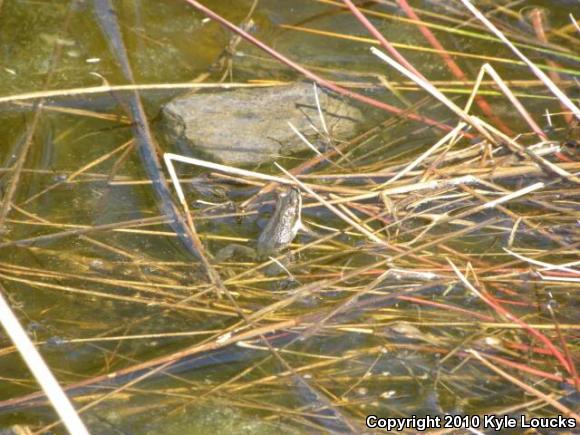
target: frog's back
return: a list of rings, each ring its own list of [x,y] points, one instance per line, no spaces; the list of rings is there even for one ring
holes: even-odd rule
[[[297,189],[292,188],[279,196],[274,212],[258,239],[257,246],[257,252],[260,257],[267,257],[280,251],[289,245],[295,237],[300,225],[301,200],[300,193]]]

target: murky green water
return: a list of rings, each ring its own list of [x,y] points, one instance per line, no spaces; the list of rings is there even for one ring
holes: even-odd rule
[[[229,260],[215,267],[247,316],[291,296],[293,290],[325,280],[317,294],[300,297],[247,328],[229,299],[216,300],[198,261],[184,248],[170,226],[165,224],[138,153],[125,144],[133,138],[122,91],[86,93],[85,87],[128,84],[96,19],[92,1],[0,1],[0,97],[14,97],[0,103],[0,196],[7,197],[21,151],[30,144],[0,236],[0,282],[3,292],[62,385],[73,384],[216,340],[224,327],[236,333],[263,326],[277,352],[272,353],[255,334],[241,344],[196,351],[184,364],[131,384],[144,371],[98,388],[75,390],[77,409],[130,382],[127,386],[81,414],[92,433],[312,433],[361,429],[367,414],[396,417],[501,412],[534,399],[497,375],[458,353],[489,335],[531,347],[541,345],[522,332],[483,323],[507,323],[454,281],[446,257],[463,266],[498,268],[497,274],[510,275],[500,264],[514,260],[504,253],[514,221],[499,213],[480,214],[471,225],[496,216],[494,224],[427,247],[391,265],[384,260],[398,252],[373,248],[361,233],[353,230],[304,249],[290,267],[290,276],[267,277],[248,259]],[[420,102],[427,95],[371,55],[367,43],[289,29],[288,25],[368,38],[360,24],[329,2],[262,0],[253,15],[252,34],[297,62],[332,80],[355,86],[358,91],[400,108]],[[137,84],[185,84],[207,72],[231,37],[183,1],[114,1]],[[368,119],[359,132],[377,129],[332,164],[319,165],[306,180],[353,193],[368,192],[371,178],[323,179],[321,175],[374,173],[408,163],[442,137],[441,131],[367,107]],[[440,26],[433,31],[472,81],[483,62],[489,61],[504,79],[535,81],[512,86],[541,128],[547,128],[546,111],[555,114],[562,110],[557,101],[501,43],[467,35],[445,33],[443,27],[487,36],[483,30],[466,24],[460,2],[415,1],[425,20]],[[272,195],[241,212],[239,206],[259,189],[216,177],[210,183],[227,191],[227,198],[187,190],[198,231],[210,255],[231,242],[253,244],[272,207]],[[508,307],[531,323],[554,325],[542,305],[548,297],[560,303],[557,314],[565,339],[571,341],[578,324],[571,292],[561,285],[530,279],[521,263],[522,275],[502,279],[483,274],[481,278],[513,304]],[[12,406],[7,402],[39,391],[8,338],[0,332],[0,402],[0,429],[13,424],[30,425],[38,431],[57,419],[49,405],[30,401]],[[373,19],[379,30],[431,81],[456,80],[413,25],[397,19],[405,14],[387,1],[366,5],[386,16]],[[573,213],[540,210],[538,223],[552,223],[556,240],[531,230],[517,239],[522,250],[559,249],[550,259],[558,264],[577,260],[575,219]],[[572,80],[578,79],[578,35],[568,28],[563,34],[547,33],[553,44],[542,51],[524,50],[537,63],[553,60],[570,98],[579,97]],[[301,75],[268,59],[264,53],[242,41],[234,59],[233,80],[300,80]],[[413,218],[395,226],[389,208],[421,207],[420,193],[411,193],[390,205],[374,197],[352,213],[384,213],[382,223],[390,227],[380,235],[391,244],[410,242],[427,222]],[[350,308],[333,314],[325,327],[315,324],[383,273],[388,267],[438,272],[446,279],[384,281]],[[295,240],[297,249],[348,225],[309,197],[303,217],[319,235],[302,234]],[[183,152],[176,145],[163,142],[158,115],[160,107],[184,89],[141,89],[140,96],[163,151]],[[517,17],[540,2],[520,2],[509,11],[495,12],[515,41],[536,45],[529,21]],[[502,96],[488,96],[493,112],[515,132],[529,132],[529,127]],[[242,22],[251,5],[250,0],[213,1],[204,3],[233,22]],[[520,363],[562,375],[555,359],[512,348]],[[566,28],[573,2],[545,2],[551,29]],[[546,189],[545,201],[564,208],[576,200],[565,182]],[[420,114],[454,126],[455,116],[429,97]],[[404,293],[469,310],[463,314],[388,296]],[[548,183],[551,177],[529,174],[498,180],[513,191],[538,180]],[[574,390],[570,383],[531,377],[526,382],[545,382],[557,401]],[[439,86],[461,106],[467,101],[470,86],[442,82]],[[570,141],[571,133],[562,116],[554,115],[550,140]],[[289,169],[313,157],[311,151],[278,160]],[[72,90],[43,100],[45,105],[35,119],[42,95],[25,95],[46,90]],[[533,217],[539,206],[526,201],[512,209]],[[209,171],[179,166],[183,177],[200,177]],[[453,199],[440,199],[433,204],[437,213],[453,208]],[[438,227],[426,241],[465,227]],[[403,99],[382,88],[378,75],[391,82]],[[558,415],[553,408],[537,405],[534,416]],[[248,169],[280,175],[272,163]],[[466,166],[447,176],[471,175],[473,166]],[[275,328],[271,325],[299,318],[299,324]],[[119,226],[98,231],[86,229],[115,223]],[[139,226],[134,220],[157,218],[155,222]],[[214,82],[222,73],[216,70],[206,81]],[[529,135],[522,139],[527,145],[538,141]],[[478,204],[469,197],[461,207]],[[473,311],[489,317],[473,320]],[[562,401],[573,409],[573,398]],[[481,60],[470,54],[494,57]]]

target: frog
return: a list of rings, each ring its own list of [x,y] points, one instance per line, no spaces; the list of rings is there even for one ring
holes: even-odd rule
[[[302,199],[299,189],[291,187],[279,194],[274,213],[273,213],[259,237],[257,243],[257,250],[258,258],[263,259],[276,255],[288,247],[296,236],[298,231],[304,227],[301,221]]]
[[[224,261],[233,256],[239,256],[248,258],[254,260],[259,260],[263,261],[278,255],[288,247],[292,242],[300,229],[304,228],[301,220],[302,198],[300,191],[295,187],[289,187],[278,194],[276,205],[273,213],[258,238],[255,249],[250,247],[237,244],[230,244],[223,248],[216,254],[216,258],[220,261]]]

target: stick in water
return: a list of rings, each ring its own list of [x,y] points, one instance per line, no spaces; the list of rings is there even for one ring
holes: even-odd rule
[[[42,357],[24,330],[0,291],[0,322],[4,328],[37,381],[40,385],[61,419],[70,434],[79,435],[90,434],[66,395],[61,388],[56,379],[42,358]]]

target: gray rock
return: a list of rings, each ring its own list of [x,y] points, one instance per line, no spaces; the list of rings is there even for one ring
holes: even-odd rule
[[[313,125],[318,131],[323,132],[318,113],[312,84],[302,83],[295,83],[290,85],[261,88],[249,88],[203,92],[177,98],[165,105],[162,111],[163,129],[168,140],[172,143],[187,144],[200,153],[209,157],[213,160],[233,165],[251,165],[274,160],[281,155],[286,155],[308,148],[288,126],[289,121],[315,145],[319,142],[324,143],[322,137],[315,132]],[[336,95],[318,88],[318,93],[327,126],[333,140],[344,140],[352,136],[363,117],[359,109]]]

